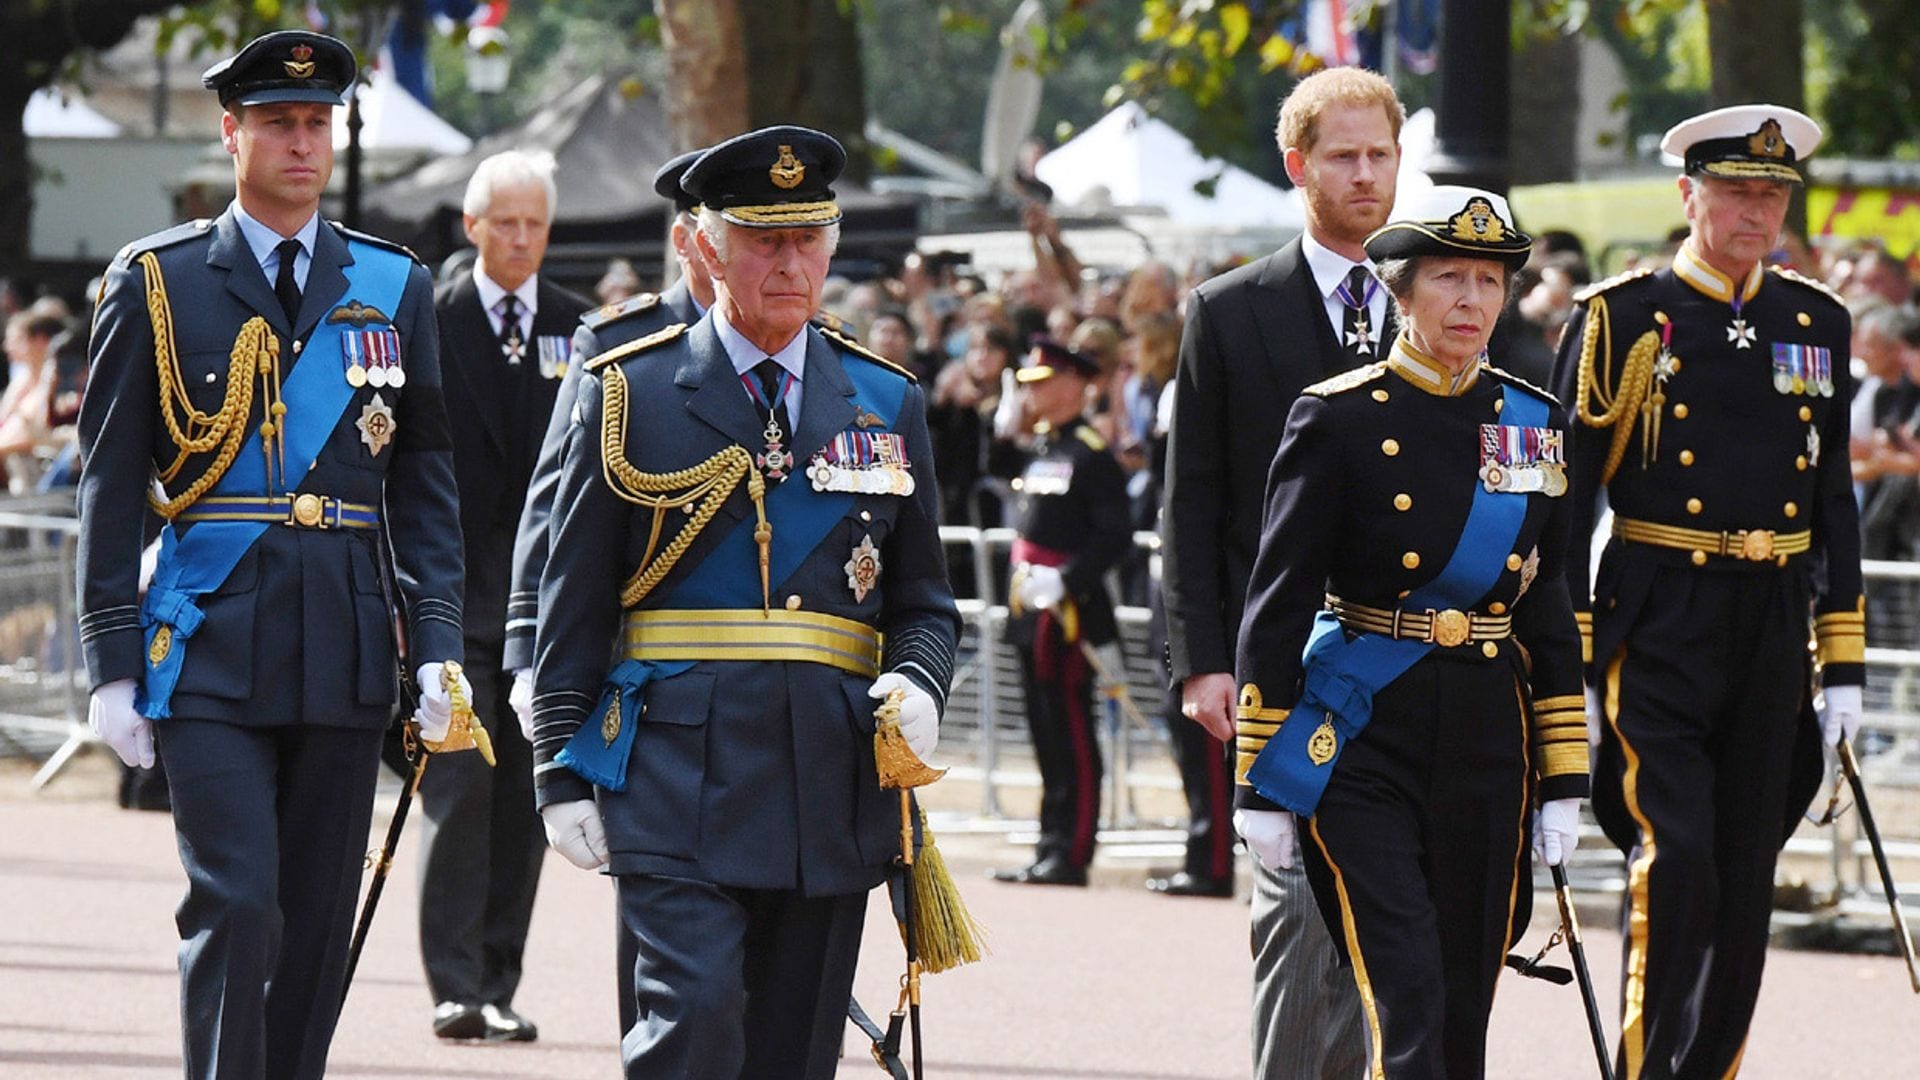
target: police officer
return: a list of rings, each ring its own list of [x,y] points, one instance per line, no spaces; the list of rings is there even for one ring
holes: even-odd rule
[[[1821,130],[1810,118],[1775,105],[1715,109],[1668,130],[1661,147],[1685,167],[1679,183],[1690,232],[1669,268],[1625,274],[1587,289],[1561,343],[1555,380],[1573,412],[1575,529],[1567,571],[1588,647],[1588,709],[1599,745],[1594,796],[1595,815],[1629,859],[1621,1074],[1627,1078],[1724,1076],[1737,1068],[1759,988],[1767,941],[1776,855],[1818,783],[1820,728],[1829,744],[1855,733],[1860,719],[1865,636],[1859,531],[1847,460],[1850,316],[1828,290],[1787,270],[1762,266],[1782,228],[1798,164],[1820,143]],[[1592,588],[1586,578],[1595,500],[1604,491],[1615,517]],[[1826,698],[1817,725],[1810,705],[1809,611]]]
[[[996,872],[996,879],[1015,883],[1085,885],[1100,812],[1103,767],[1098,741],[1093,688],[1125,682],[1113,605],[1103,577],[1132,547],[1125,478],[1107,443],[1085,417],[1088,387],[1100,370],[1095,359],[1044,338],[1033,344],[1015,378],[1023,389],[1025,416],[1038,436],[1012,484],[1017,494],[1017,537],[1011,555],[1009,642],[1019,648],[1027,718],[1042,779],[1039,840],[1030,866]],[[1004,469],[1010,443],[1002,441],[995,446],[996,469]]]
[[[820,132],[786,125],[742,135],[706,151],[681,180],[701,202],[697,247],[715,282],[715,305],[692,327],[677,323],[589,359],[566,446],[540,603],[534,707],[536,781],[551,843],[577,865],[614,874],[623,921],[641,944],[634,977],[636,1019],[621,1043],[628,1077],[828,1077],[836,1065],[868,891],[884,879],[899,847],[899,800],[876,783],[873,708],[897,692],[906,739],[923,757],[933,746],[952,668],[959,618],[945,577],[922,391],[903,372],[812,324],[841,218],[830,186],[846,161],[840,143]]]
[[[130,764],[164,760],[188,891],[178,913],[187,1076],[321,1078],[338,1011],[383,730],[393,707],[395,646],[388,604],[403,599],[422,698],[422,735],[442,740],[464,676],[442,689],[443,663],[461,658],[461,549],[429,276],[402,248],[321,220],[317,208],[332,167],[332,111],[356,73],[351,49],[324,35],[288,30],[259,37],[202,77],[222,102],[221,140],[235,162],[236,200],[217,220],[184,224],[129,244],[108,270],[95,324],[81,436],[79,598],[94,729]],[[166,521],[152,578],[141,597],[141,519],[150,506]],[[386,529],[398,575],[384,570],[376,538]]]
[[[1397,1080],[1468,1080],[1485,1075],[1485,1029],[1506,948],[1528,917],[1528,811],[1539,804],[1533,831],[1545,862],[1561,863],[1577,842],[1577,808],[1587,784],[1579,676],[1579,642],[1561,566],[1569,517],[1564,430],[1553,399],[1489,363],[1485,350],[1511,278],[1531,250],[1498,194],[1442,185],[1407,200],[1365,244],[1399,310],[1401,329],[1386,359],[1308,387],[1294,405],[1269,478],[1266,517],[1238,641],[1240,805],[1280,825],[1282,865],[1291,862],[1297,820],[1313,892],[1352,972],[1368,1020],[1370,1077]]]

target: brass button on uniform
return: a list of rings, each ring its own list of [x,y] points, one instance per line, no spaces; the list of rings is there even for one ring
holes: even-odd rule
[[[1494,402],[1494,411],[1498,414],[1502,412],[1504,407],[1504,398],[1496,398]]]
[[[1797,517],[1798,511],[1798,505],[1794,502],[1790,501],[1784,504],[1783,511],[1786,517],[1790,519]]]
[[[1797,471],[1805,471],[1809,466],[1808,458],[1804,455],[1798,455],[1795,460],[1795,467]]]
[[[1671,373],[1677,374],[1682,369],[1682,360],[1678,357],[1669,357]]]
[[[1796,320],[1800,326],[1805,327],[1810,326],[1812,320],[1808,313],[1804,312],[1800,312],[1796,314]]]
[[[1507,569],[1514,571],[1518,571],[1523,566],[1523,559],[1518,553],[1511,553],[1506,560]]]
[[[1504,603],[1496,601],[1490,604],[1488,609],[1491,614],[1498,615],[1505,613],[1507,609]]]
[[[1803,405],[1798,409],[1798,416],[1801,421],[1810,421],[1812,418],[1812,411],[1809,406]]]
[[[1677,403],[1673,408],[1673,414],[1676,419],[1686,419],[1689,414],[1688,406],[1683,403]]]
[[[1390,457],[1398,454],[1400,447],[1396,439],[1388,438],[1381,443],[1381,450],[1385,455]]]
[[[1412,502],[1410,495],[1406,493],[1398,493],[1393,500],[1393,504],[1398,511],[1406,511],[1410,509]]]
[[[1411,590],[1401,590],[1398,594],[1398,599],[1403,599],[1403,600],[1409,596]]]
[[[1697,515],[1701,513],[1703,509],[1703,504],[1701,500],[1697,498],[1689,498],[1686,503],[1686,508],[1688,513]]]
[[[1417,552],[1409,551],[1403,555],[1402,560],[1403,566],[1409,570],[1417,568],[1420,564],[1420,557]]]
[[[1386,403],[1389,399],[1389,395],[1387,391],[1383,389],[1376,389],[1371,392],[1371,398],[1377,402]]]
[[[1707,561],[1707,556],[1705,552],[1701,550],[1694,550],[1691,554],[1690,558],[1693,565],[1700,566],[1704,565]]]
[[[210,371],[205,373],[204,378],[204,382],[207,384],[213,384],[217,381],[217,377],[216,373]]]
[[[871,512],[867,510],[862,510],[859,515],[861,522],[871,522]]]
[[[1482,643],[1482,651],[1484,656],[1490,659],[1498,657],[1498,647],[1496,643],[1492,641],[1488,641]]]
[[[794,594],[788,596],[785,602],[786,610],[795,611],[800,610],[803,602],[801,596]]]
[[[1679,461],[1682,466],[1691,466],[1695,461],[1695,454],[1689,449],[1683,449],[1679,455]]]

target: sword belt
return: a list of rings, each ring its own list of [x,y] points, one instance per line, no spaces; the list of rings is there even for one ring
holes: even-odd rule
[[[650,609],[628,612],[624,621],[625,654],[628,659],[650,661],[697,661],[718,660],[815,662],[868,678],[878,675],[881,649],[880,633],[867,624],[827,614],[776,608],[769,611],[750,609]]]
[[[216,521],[239,522],[264,522],[311,529],[361,528],[370,529],[380,526],[380,512],[377,506],[342,501],[330,496],[312,493],[278,496],[203,496],[173,519],[185,522]]]
[[[1811,530],[1788,533],[1759,529],[1728,531],[1698,530],[1615,516],[1612,535],[1626,541],[1692,552],[1694,565],[1703,565],[1710,555],[1754,562],[1779,561],[1782,566],[1786,558],[1808,552],[1811,546]]]
[[[1378,634],[1395,639],[1428,642],[1444,647],[1506,639],[1512,634],[1512,615],[1486,615],[1454,609],[1413,611],[1398,609],[1382,609],[1347,601],[1329,593],[1326,598],[1329,608],[1344,627],[1355,632]]]

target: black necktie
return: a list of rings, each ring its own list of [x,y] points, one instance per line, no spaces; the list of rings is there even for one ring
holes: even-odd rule
[[[1372,325],[1369,300],[1369,288],[1375,281],[1366,267],[1356,265],[1347,276],[1341,298],[1344,307],[1342,327],[1342,349],[1351,350],[1369,361],[1376,356],[1380,333],[1379,328]]]
[[[765,427],[763,453],[759,455],[761,465],[770,480],[779,482],[791,468],[791,461],[785,456],[791,452],[791,427],[784,401],[779,394],[783,368],[774,360],[769,358],[755,365],[753,372],[761,392],[760,407],[761,418]]]
[[[525,342],[520,323],[517,297],[510,292],[500,302],[501,323],[500,344],[503,355],[509,365],[520,365],[525,353]]]
[[[283,309],[290,327],[296,324],[301,302],[301,293],[295,277],[295,258],[302,249],[299,240],[287,239],[277,245],[276,250],[279,257],[279,264],[274,287],[275,294]]]

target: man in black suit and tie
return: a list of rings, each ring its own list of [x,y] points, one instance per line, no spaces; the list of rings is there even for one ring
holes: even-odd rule
[[[454,463],[466,560],[466,649],[476,712],[492,733],[499,767],[490,769],[475,755],[448,756],[426,772],[419,792],[425,818],[421,841],[421,950],[435,1005],[433,1028],[441,1038],[532,1041],[538,1030],[511,1008],[545,845],[533,800],[531,751],[508,705],[511,669],[502,658],[515,531],[557,391],[574,361],[571,340],[587,301],[539,276],[555,205],[552,156],[509,150],[482,161],[468,184],[463,207],[466,233],[479,252],[473,270],[439,289],[435,301],[450,412],[470,419],[454,436]]]
[[[1364,251],[1364,237],[1384,223],[1393,204],[1403,110],[1388,82],[1359,68],[1334,68],[1300,81],[1283,104],[1276,133],[1289,176],[1303,194],[1307,231],[1279,251],[1200,285],[1190,297],[1176,384],[1163,518],[1164,578],[1170,676],[1182,694],[1182,711],[1210,737],[1185,753],[1221,754],[1236,731],[1235,644],[1260,531],[1266,481],[1293,400],[1305,386],[1378,357],[1382,340],[1391,341],[1390,304]],[[1351,975],[1338,971],[1332,941],[1300,867],[1290,819],[1243,786],[1259,732],[1242,726],[1237,742],[1235,823],[1257,857],[1253,906],[1255,1076],[1293,1079],[1359,1075],[1366,1062],[1360,1003]],[[1221,886],[1184,872],[1159,883],[1160,891],[1205,893]]]

